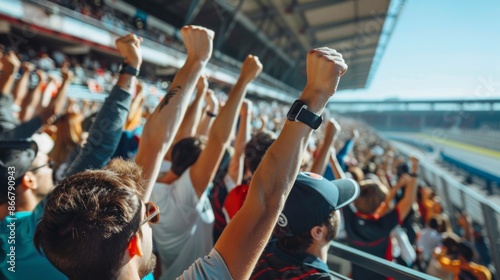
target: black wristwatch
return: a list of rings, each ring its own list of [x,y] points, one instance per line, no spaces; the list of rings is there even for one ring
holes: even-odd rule
[[[122,74],[124,73],[132,75],[137,77],[139,74],[140,70],[132,67],[124,62],[120,65],[119,69],[119,73]]]
[[[288,120],[293,121],[299,121],[306,124],[311,127],[311,128],[316,129],[321,125],[322,121],[322,117],[308,110],[307,111],[307,106],[304,102],[300,100],[296,100],[291,107],[287,115]]]

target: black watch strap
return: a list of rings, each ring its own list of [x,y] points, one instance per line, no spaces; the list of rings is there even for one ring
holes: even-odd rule
[[[126,73],[134,76],[138,76],[140,71],[139,70],[139,69],[134,68],[131,66],[123,62],[121,65],[119,73],[122,74]]]
[[[300,111],[301,112],[297,115],[296,119],[303,123],[308,124],[311,128],[316,129],[321,125],[322,121],[322,117],[308,110],[304,109]]]

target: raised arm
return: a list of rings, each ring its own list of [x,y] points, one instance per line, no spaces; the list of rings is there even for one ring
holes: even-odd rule
[[[403,187],[407,186],[410,181],[410,176],[406,174],[402,176],[401,176],[398,181],[396,185],[391,188],[390,189],[389,193],[384,201],[381,205],[377,210],[378,215],[383,215],[387,213],[387,211],[391,208],[391,204],[396,196],[398,191]],[[385,186],[389,187],[388,185]]]
[[[336,120],[331,117],[326,124],[325,131],[325,135],[323,143],[319,149],[318,155],[314,160],[310,171],[317,174],[324,174],[326,167],[328,163],[330,152],[330,148],[337,137],[341,129],[340,126]]]
[[[214,32],[205,28],[196,26],[186,26],[181,29],[181,34],[183,38],[187,52],[187,59],[183,67],[179,70],[172,83],[168,92],[152,114],[148,119],[145,125],[139,146],[136,162],[143,167],[143,178],[146,182],[146,186],[143,197],[143,201],[148,201],[153,187],[159,172],[162,160],[173,141],[188,106],[189,101],[203,69],[210,58],[212,53],[212,47]]]
[[[88,138],[86,143],[78,152],[76,159],[71,162],[66,172],[65,176],[69,176],[90,168],[101,168],[106,165],[115,151],[120,139],[132,99],[131,92],[135,76],[127,73],[120,74],[116,84],[102,106],[93,124],[90,129]],[[142,59],[140,53],[140,44],[143,39],[132,34],[130,34],[117,39],[116,44],[117,48],[125,63],[136,69],[140,69],[142,63]]]
[[[242,67],[240,76],[230,92],[227,102],[221,109],[210,130],[206,146],[201,153],[199,157],[190,170],[190,177],[198,197],[202,195],[208,185],[213,179],[217,170],[219,163],[228,144],[232,129],[235,124],[237,119],[237,115],[239,111],[249,83],[261,73],[262,69],[262,65],[256,56],[249,55],[245,60]]]
[[[142,107],[144,98],[143,87],[141,82],[137,80],[136,84],[135,85],[135,95],[133,98],[127,118],[126,122],[124,126],[124,130],[132,131],[134,129],[140,124],[140,121],[142,117]]]
[[[409,180],[408,178],[406,186],[405,194],[401,200],[400,200],[396,206],[399,211],[400,220],[404,220],[410,211],[414,202],[415,202],[417,197],[418,181],[417,175],[419,168],[419,160],[414,157],[409,157],[412,164]]]
[[[196,135],[201,136],[207,136],[210,129],[217,114],[219,110],[219,102],[213,90],[208,89],[206,93],[205,100],[207,104],[205,110],[203,110],[199,126],[198,126]]]
[[[17,73],[21,64],[15,53],[12,51],[10,51],[2,57],[2,74],[0,77],[0,94],[6,95],[10,95],[15,80],[15,76]]]
[[[298,173],[303,154],[313,130],[308,125],[298,122],[286,121],[280,135],[267,151],[252,179],[247,198],[241,209],[226,228],[214,247],[224,259],[233,279],[248,279],[271,234],[276,222]],[[339,53],[326,47],[309,51],[307,58],[307,74],[308,82],[299,99],[307,105],[309,110],[317,114],[321,114],[328,100],[336,90],[340,76],[348,69]]]
[[[329,160],[330,166],[331,164],[332,169],[335,179],[343,179],[347,178],[343,169],[338,161],[335,148],[332,146],[330,149]]]
[[[63,112],[64,106],[66,102],[66,93],[73,76],[73,73],[67,69],[62,69],[61,73],[63,79],[62,84],[57,93],[55,97],[49,100],[49,105],[41,110],[35,117],[28,121],[23,122],[14,128],[2,134],[1,138],[5,140],[10,139],[18,139],[29,138],[40,129],[43,125],[52,123],[55,119],[55,117]]]
[[[14,100],[14,104],[18,106],[22,106],[23,101],[28,91],[28,87],[30,76],[35,67],[32,63],[27,62],[23,62],[21,65],[22,73],[21,77],[17,83],[16,84],[13,91]]]
[[[235,186],[241,184],[243,176],[244,168],[244,153],[245,147],[247,143],[250,139],[250,123],[252,106],[252,102],[246,98],[241,106],[240,115],[240,119],[238,131],[236,137],[234,149],[235,151],[229,163],[228,170],[228,174],[232,180],[234,182]]]
[[[46,85],[48,77],[46,73],[43,70],[39,69],[35,72],[38,78],[38,83],[32,91],[28,95],[28,97],[23,100],[22,109],[20,115],[20,120],[25,121],[32,119],[35,115],[35,112],[38,107],[42,97],[42,88]]]
[[[183,119],[175,137],[173,143],[175,143],[185,138],[195,136],[200,120],[202,111],[203,99],[208,89],[208,81],[206,76],[201,75],[196,85],[196,92],[194,100],[191,104],[187,109]],[[173,144],[169,149],[166,155],[165,160],[172,161],[172,156]]]

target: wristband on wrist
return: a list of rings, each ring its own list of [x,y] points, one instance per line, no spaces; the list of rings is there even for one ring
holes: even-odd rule
[[[137,77],[139,74],[140,70],[133,67],[124,62],[120,65],[119,72],[121,74],[129,74]]]
[[[207,111],[206,110],[206,114],[210,117],[212,118],[217,116],[217,114]]]

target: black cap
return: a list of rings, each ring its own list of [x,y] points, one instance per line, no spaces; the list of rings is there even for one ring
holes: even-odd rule
[[[285,228],[292,235],[297,235],[305,232],[325,221],[332,211],[337,210],[347,205],[353,201],[359,196],[360,190],[359,185],[353,179],[342,179],[330,181],[318,174],[307,172],[300,172],[297,177],[293,187],[288,197],[283,211],[280,215],[278,221],[279,226]]]
[[[6,202],[7,196],[7,190],[9,185],[9,181],[14,181],[8,177],[13,177],[15,182],[14,186],[17,187],[19,184],[19,180],[29,169],[38,152],[38,146],[33,140],[17,140],[15,141],[0,141],[0,178],[1,186],[0,203]]]

